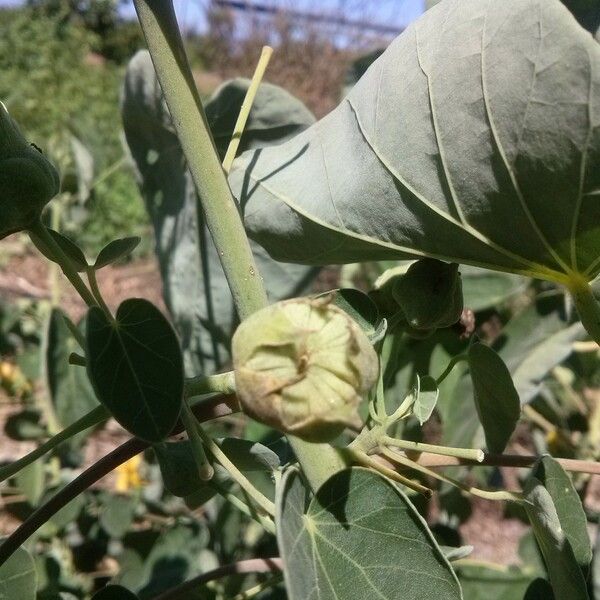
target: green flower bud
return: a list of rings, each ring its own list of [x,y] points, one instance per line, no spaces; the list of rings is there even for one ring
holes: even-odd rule
[[[463,308],[462,283],[457,263],[448,264],[434,259],[426,258],[418,261],[410,266],[406,274],[398,278],[393,289],[393,295],[401,310],[410,328],[418,331],[431,332],[439,328],[448,327],[459,321]]]
[[[315,442],[331,441],[347,426],[356,422],[358,405],[363,397],[376,381],[378,374],[378,358],[369,340],[357,324],[343,311],[331,303],[329,298],[310,299],[304,298],[279,302],[252,315],[241,324],[233,337],[232,350],[237,394],[244,411],[252,417],[281,431]]]
[[[10,116],[4,105],[0,101],[0,240],[12,233],[27,229],[38,220],[44,207],[59,191],[59,175],[55,168],[36,147],[28,143],[21,133],[16,123]]]

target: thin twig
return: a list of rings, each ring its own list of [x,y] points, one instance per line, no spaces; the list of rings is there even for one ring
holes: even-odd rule
[[[234,127],[233,134],[225,155],[222,165],[226,175],[230,170],[238,150],[243,133],[257,92],[273,52],[272,48],[268,46],[264,46],[249,87],[244,98],[238,117]]]
[[[184,594],[194,591],[199,586],[211,581],[235,574],[264,573],[278,572],[283,570],[283,562],[280,557],[262,559],[258,558],[245,560],[223,566],[198,576],[153,598],[152,600],[175,600],[179,598],[185,598]]]
[[[445,456],[424,452],[416,456],[410,455],[411,460],[426,467],[433,468],[459,466],[493,466],[513,468],[525,468],[533,466],[541,457],[532,455],[484,454],[483,460],[479,462],[463,459],[457,457]],[[553,457],[561,466],[565,471],[600,475],[600,463],[595,461],[590,461],[570,459],[558,458]]]
[[[0,566],[38,529],[62,508],[77,496],[93,485],[117,467],[149,447],[148,443],[137,438],[132,438],[96,462],[58,492],[49,500],[30,515],[0,546]],[[196,417],[202,421],[208,421],[223,415],[239,410],[235,396],[224,396],[209,399],[199,403],[192,409]],[[183,430],[182,424],[178,423],[172,433],[176,434]]]

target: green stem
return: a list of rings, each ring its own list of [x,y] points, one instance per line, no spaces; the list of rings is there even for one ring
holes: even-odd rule
[[[85,350],[86,343],[85,342],[85,338],[83,334],[79,328],[73,323],[69,317],[63,314],[63,320],[67,326],[72,335],[79,345],[82,350]]]
[[[187,59],[171,1],[133,0],[164,96],[198,193],[198,213],[204,212],[206,222],[218,252],[240,319],[244,318],[267,305],[267,297],[242,222],[238,207],[232,195],[209,130],[205,114]]]
[[[276,574],[278,575],[273,576],[265,581],[254,586],[236,595],[232,600],[249,600],[253,598],[263,591],[271,588],[278,584],[283,580],[283,576],[280,574]]]
[[[199,476],[201,480],[206,481],[211,480],[214,474],[214,469],[207,459],[202,440],[199,434],[197,422],[189,406],[187,399],[184,398],[182,407],[181,418],[191,443],[194,458],[198,471]]]
[[[102,406],[99,406],[94,409],[58,433],[28,454],[6,466],[0,468],[0,482],[4,481],[14,475],[22,469],[28,466],[44,455],[70,439],[77,434],[89,428],[99,424],[109,418],[109,411]]]
[[[228,458],[218,445],[203,429],[198,422],[196,430],[205,446],[214,457],[229,473],[232,478],[256,503],[263,511],[269,515],[274,516],[275,512],[274,504],[259,491]]]
[[[596,343],[600,344],[600,305],[594,296],[591,288],[588,282],[583,279],[572,282],[569,288],[573,298],[575,306],[578,312],[583,325],[592,338]]]
[[[257,92],[273,52],[272,48],[268,46],[264,46],[251,82],[244,99],[234,129],[233,134],[225,155],[222,166],[226,174],[228,174],[237,153],[244,130]]]
[[[193,396],[204,395],[212,393],[230,394],[236,392],[234,374],[231,370],[230,372],[208,376],[199,376],[185,380],[185,388],[184,395],[188,398]]]
[[[446,368],[442,373],[436,380],[436,383],[438,387],[446,378],[450,373],[453,369],[459,362],[468,360],[468,354],[464,353],[456,356],[451,359],[448,364]]]
[[[243,501],[234,494],[226,490],[215,481],[217,480],[212,480],[210,485],[227,501],[241,512],[257,522],[269,533],[275,535],[276,531],[274,523],[272,519],[253,510]]]
[[[197,212],[203,212],[231,291],[240,320],[268,305],[267,296],[246,235],[238,207],[233,197],[211,136],[204,111],[187,59],[171,1],[133,0],[145,36],[152,60],[198,193]],[[345,463],[334,449],[327,445],[315,445],[290,437],[290,443],[311,486],[315,490],[334,474],[345,467]]]
[[[500,501],[522,501],[523,497],[520,493],[502,490],[498,491],[493,491],[485,490],[464,484],[455,479],[436,472],[421,465],[398,453],[392,451],[387,448],[381,448],[381,454],[392,462],[417,471],[441,481],[452,485],[463,491],[484,499]]]
[[[419,452],[417,453],[426,452],[436,454],[461,458],[478,462],[482,462],[485,456],[484,452],[480,449],[469,449],[440,446],[400,439],[384,436],[381,441],[382,444],[393,446],[406,451]]]
[[[40,242],[47,247],[58,262],[64,274],[79,294],[84,301],[89,307],[98,305],[96,300],[81,278],[78,272],[72,265],[71,261],[51,235],[41,221],[39,221],[29,229],[30,236],[33,242],[37,247]]]
[[[428,498],[432,497],[432,491],[428,488],[415,481],[403,476],[372,458],[360,450],[357,450],[349,447],[344,450],[354,461],[378,472],[388,478],[407,487],[412,490],[422,494]]]
[[[99,287],[96,274],[94,268],[90,266],[86,271],[91,290],[98,304],[109,318],[111,322],[114,322],[114,319],[110,310],[104,300]]]
[[[50,268],[50,273],[51,303],[52,307],[56,307],[60,304],[61,289],[59,277],[58,266],[56,263],[51,263]],[[52,204],[51,215],[51,225],[54,230],[58,231],[60,227],[61,207],[61,202],[56,202]]]

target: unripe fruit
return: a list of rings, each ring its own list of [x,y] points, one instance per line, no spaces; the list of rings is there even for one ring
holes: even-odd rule
[[[4,105],[0,101],[0,240],[12,233],[30,228],[37,222],[45,205],[59,192],[59,175],[55,168],[36,147],[28,143],[21,133],[16,123],[10,116]]]
[[[328,298],[311,299],[304,298],[279,302],[252,315],[241,324],[233,337],[232,350],[237,394],[244,411],[250,416],[283,432],[292,434],[309,441],[319,442],[330,441],[357,420],[357,408],[362,398],[375,382],[378,375],[378,358],[369,340],[357,324],[343,311],[331,303]]]
[[[433,259],[424,258],[411,265],[406,274],[398,278],[394,286],[392,293],[410,328],[417,331],[428,332],[453,325],[460,319],[463,308],[462,285],[458,265],[454,263],[450,264]]]

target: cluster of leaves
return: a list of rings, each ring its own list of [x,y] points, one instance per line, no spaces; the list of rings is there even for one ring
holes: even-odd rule
[[[508,0],[502,4],[445,0],[401,36],[373,65],[336,111],[317,124],[299,102],[278,88],[262,85],[242,139],[243,154],[229,178],[242,207],[248,231],[278,257],[316,266],[282,267],[255,243],[252,248],[272,301],[301,294],[325,260],[344,262],[389,259],[360,269],[364,289],[336,289],[321,297],[274,302],[238,324],[221,257],[229,249],[211,242],[209,211],[199,211],[216,199],[196,196],[179,142],[147,53],[136,55],[128,70],[122,109],[126,132],[156,233],[167,301],[180,337],[156,307],[142,299],[126,299],[113,316],[102,298],[95,272],[132,251],[138,239],[112,240],[90,263],[76,243],[39,223],[25,224],[39,250],[60,266],[90,307],[79,327],[56,307],[49,314],[44,356],[54,435],[29,455],[0,469],[22,495],[12,506],[26,520],[0,547],[0,590],[11,598],[87,597],[96,589],[91,576],[99,558],[108,555],[119,563],[95,583],[111,580],[94,598],[210,597],[317,598],[569,598],[584,600],[598,596],[599,555],[592,552],[582,500],[590,482],[584,474],[572,480],[563,467],[593,473],[596,463],[558,459],[597,459],[598,403],[584,393],[600,372],[600,356],[571,307],[566,285],[596,340],[598,311],[588,284],[599,270],[596,197],[599,141],[594,107],[600,47],[557,0]],[[521,564],[506,568],[471,561],[456,527],[469,514],[468,496],[507,502],[506,509],[532,525],[521,544]],[[70,481],[64,469],[81,446],[84,431],[111,416],[134,437]],[[205,106],[217,152],[222,158],[249,83],[237,80],[224,85]],[[532,424],[534,456],[503,455],[515,443],[521,418]],[[528,466],[519,492],[506,490],[499,467]],[[113,468],[118,469],[117,495],[87,489]],[[429,527],[427,501],[437,484],[439,522]],[[270,574],[284,567],[285,593],[278,577],[240,576],[245,570]],[[202,423],[239,411],[241,405],[251,419]],[[585,57],[591,68],[572,71],[572,57]],[[140,0],[142,18],[164,18]],[[463,467],[455,479],[436,469],[446,466]],[[18,543],[27,539],[38,565]],[[213,375],[232,359],[235,371]],[[181,91],[173,79],[165,101]],[[145,472],[135,456],[146,449]],[[535,46],[539,64],[527,59]],[[440,441],[429,425],[441,425]],[[559,86],[569,70],[569,87]]]

